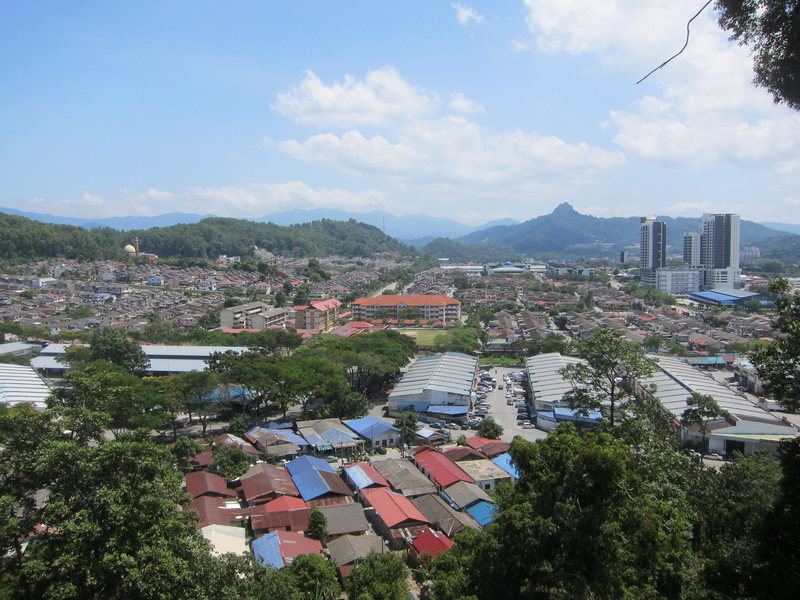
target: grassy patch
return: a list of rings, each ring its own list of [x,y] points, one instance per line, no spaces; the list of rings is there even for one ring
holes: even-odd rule
[[[443,333],[443,330],[439,329],[401,329],[400,332],[415,338],[418,345],[424,347],[433,346],[435,337]]]

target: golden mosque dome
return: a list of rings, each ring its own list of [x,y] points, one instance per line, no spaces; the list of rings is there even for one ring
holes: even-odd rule
[[[133,245],[129,244],[125,246],[124,245],[123,251],[129,254],[133,254],[136,253],[136,249]]]

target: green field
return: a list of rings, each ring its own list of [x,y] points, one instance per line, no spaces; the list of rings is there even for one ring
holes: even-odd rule
[[[443,333],[443,329],[401,329],[400,332],[415,338],[416,341],[419,346],[427,347],[433,345],[435,337]]]

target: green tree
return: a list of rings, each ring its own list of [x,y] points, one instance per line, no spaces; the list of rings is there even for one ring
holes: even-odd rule
[[[409,592],[408,577],[408,569],[401,555],[396,553],[389,553],[381,554],[373,553],[361,560],[357,561],[346,584],[346,589],[348,596],[351,600],[407,600]]]
[[[586,412],[608,407],[608,419],[613,426],[616,422],[616,408],[620,400],[637,380],[651,374],[656,368],[655,361],[645,356],[641,345],[625,341],[623,332],[600,327],[589,336],[575,342],[572,346],[584,362],[568,365],[560,370],[562,376],[573,383],[573,389],[564,396],[570,407]]]
[[[759,549],[758,556],[764,561],[754,583],[761,586],[759,590],[763,598],[790,599],[795,595],[800,584],[800,546],[797,542],[800,538],[800,438],[782,441],[780,448],[780,457],[782,472],[779,492],[775,498],[775,503],[767,516],[759,536]],[[770,574],[781,573],[780,577],[774,577],[770,581]]]
[[[203,446],[196,440],[187,436],[183,435],[177,438],[173,446],[172,451],[178,462],[179,466],[185,468],[188,464],[189,458],[193,457],[202,452]]]
[[[416,442],[416,437],[417,417],[415,413],[408,412],[410,413],[404,413],[395,418],[394,426],[400,430],[402,439],[404,444],[411,445]]]
[[[324,513],[318,509],[314,508],[309,514],[309,524],[308,535],[312,538],[324,542],[328,535],[327,520]]]
[[[721,27],[729,31],[733,39],[752,50],[754,55],[755,84],[768,90],[772,95],[775,102],[782,102],[794,110],[800,110],[800,57],[796,51],[800,44],[799,6],[792,0],[717,0],[716,6],[719,11],[719,22]]]
[[[39,458],[49,445],[58,439],[58,431],[49,413],[37,411],[26,403],[0,410],[0,552],[5,558],[2,564],[7,564],[8,570],[0,569],[0,580],[5,572],[13,578],[17,576],[24,559],[23,543],[26,539],[42,521],[42,503],[37,500],[37,494],[47,486],[49,473],[38,468]]]
[[[330,412],[334,417],[342,419],[349,419],[358,418],[366,415],[369,408],[369,404],[367,399],[362,393],[347,391],[348,392],[337,393],[329,403]]]
[[[484,534],[469,536],[477,542],[460,549],[465,565],[458,570],[467,576],[449,581],[462,593],[482,598],[678,598],[686,593],[694,572],[689,544],[691,533],[688,511],[677,511],[668,503],[661,500],[638,472],[636,459],[625,444],[606,433],[590,432],[580,434],[572,424],[563,424],[546,438],[534,443],[517,438],[512,442],[511,456],[520,473],[516,485],[499,489],[496,498],[500,509]]]
[[[250,460],[248,455],[240,446],[232,444],[216,444],[213,449],[214,461],[211,466],[211,469],[227,479],[235,479],[246,473],[250,465]]]
[[[739,455],[719,469],[699,469],[689,497],[696,516],[693,540],[694,549],[702,559],[701,566],[702,588],[708,591],[708,597],[729,598],[777,598],[782,596],[767,593],[763,586],[767,581],[764,571],[767,567],[759,549],[767,528],[771,526],[775,504],[780,495],[781,463],[774,457],[760,453],[745,457]]]
[[[772,394],[788,409],[795,411],[800,407],[800,338],[800,292],[792,290],[786,280],[778,280],[770,286],[771,291],[777,294],[774,325],[782,334],[770,344],[758,347],[753,353],[751,358],[758,375],[765,384],[767,391]]]
[[[499,439],[503,433],[503,429],[501,425],[495,421],[490,419],[484,419],[478,426],[476,431],[479,436],[491,439]]]
[[[644,345],[648,351],[657,352],[660,346],[664,342],[663,337],[657,334],[653,334],[645,338]]]
[[[701,447],[703,452],[707,451],[706,442],[706,438],[707,428],[709,421],[728,417],[729,413],[720,407],[716,401],[712,396],[693,392],[687,400],[687,407],[684,411],[681,418],[682,423],[685,427],[694,426],[700,426],[701,432]]]
[[[472,328],[457,328],[437,335],[434,338],[433,348],[435,352],[458,352],[466,354],[475,354],[482,346],[480,338],[476,330]]]
[[[341,590],[337,576],[335,563],[319,554],[305,554],[296,557],[289,568],[290,573],[299,592],[311,600],[333,600],[339,597]]]
[[[30,546],[20,572],[18,598],[45,599],[120,599],[139,598],[166,599],[202,599],[210,596],[205,579],[215,567],[208,546],[188,514],[178,509],[189,499],[180,489],[181,475],[172,468],[166,449],[142,438],[131,437],[93,447],[82,446],[68,441],[55,442],[39,458],[39,467],[51,475],[47,487],[50,495],[41,520],[46,526],[37,536],[37,543]]]
[[[139,345],[127,339],[124,331],[105,328],[101,328],[93,331],[90,341],[90,350],[89,357],[91,361],[98,360],[104,360],[119,365],[131,373],[140,377],[144,376],[149,366],[149,360]]]
[[[239,437],[243,437],[248,428],[248,424],[247,419],[244,415],[237,415],[230,420],[226,432]]]

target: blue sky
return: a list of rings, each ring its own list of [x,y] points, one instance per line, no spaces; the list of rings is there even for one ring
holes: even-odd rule
[[[729,43],[709,10],[694,22],[688,51],[641,84],[635,82],[683,45],[686,22],[705,2],[692,0],[515,0],[456,2],[438,1],[278,0],[79,2],[8,2],[0,12],[0,206],[70,216],[156,215],[175,211],[252,218],[294,208],[331,207],[360,212],[381,209],[396,214],[424,213],[476,224],[507,216],[522,220],[548,213],[562,201],[597,217],[641,215],[698,216],[704,212],[736,212],[750,220],[800,223],[800,114],[774,103],[765,91],[754,88],[748,51]]]

